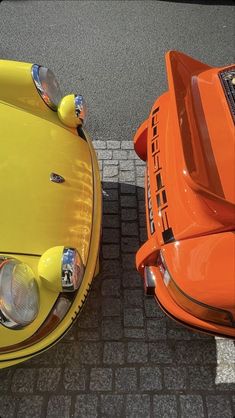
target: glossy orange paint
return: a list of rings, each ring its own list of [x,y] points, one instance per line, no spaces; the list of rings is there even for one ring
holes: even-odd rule
[[[146,194],[146,212],[148,240],[140,249],[135,257],[138,270],[144,278],[145,266],[150,266],[155,278],[155,295],[163,309],[172,317],[191,327],[211,333],[235,338],[235,270],[234,266],[235,244],[235,142],[233,117],[221,79],[221,72],[227,70],[235,70],[235,66],[214,68],[193,59],[179,52],[171,51],[166,54],[166,61],[169,90],[156,100],[148,118],[137,131],[134,140],[134,146],[137,153],[147,163],[145,188]],[[171,293],[169,283],[173,283],[189,301],[188,307],[180,301],[180,297]],[[165,279],[159,263],[159,253],[163,256],[171,282]],[[222,319],[223,311],[227,312],[229,319],[229,326]],[[201,318],[197,304],[205,309],[205,316]],[[213,312],[221,317],[221,321],[205,319],[213,317]],[[212,315],[206,314],[207,306]],[[191,309],[195,305],[195,315]]]

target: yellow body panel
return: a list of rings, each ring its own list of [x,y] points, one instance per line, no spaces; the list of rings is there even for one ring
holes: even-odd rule
[[[97,270],[101,222],[101,186],[97,159],[91,142],[85,132],[85,139],[80,137],[75,129],[69,129],[60,122],[57,113],[48,108],[38,94],[30,75],[31,64],[0,62],[0,122],[1,126],[0,183],[1,196],[0,215],[0,255],[14,257],[28,264],[33,270],[39,287],[40,297],[40,311],[33,323],[20,330],[9,329],[0,324],[0,349],[22,342],[34,334],[47,318],[61,290],[61,276],[58,277],[58,286],[56,286],[56,278],[59,274],[58,263],[50,268],[51,286],[40,277],[39,261],[43,253],[50,248],[58,246],[77,247],[85,266],[85,272],[83,281],[68,312],[54,331],[45,338],[26,348],[0,354],[0,367],[6,367],[29,358],[54,344],[69,328],[83,304],[92,280]],[[66,180],[59,184],[50,181],[50,175],[54,171]],[[9,79],[7,75],[7,67],[9,72]]]

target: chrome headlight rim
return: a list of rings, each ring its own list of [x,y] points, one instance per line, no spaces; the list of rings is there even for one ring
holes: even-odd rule
[[[40,68],[43,68],[51,72],[54,77],[55,77],[53,72],[49,69],[48,68],[37,64],[33,64],[32,66],[31,73],[33,81],[38,92],[41,97],[46,105],[52,110],[56,112],[58,107],[58,102],[57,104],[55,103],[54,102],[48,93],[42,85],[42,83],[40,77]],[[61,93],[61,97],[62,99],[62,95]]]
[[[75,113],[76,115],[80,120],[83,126],[85,126],[87,118],[87,107],[86,102],[83,96],[79,94],[75,94],[74,102],[75,106]]]
[[[64,247],[62,258],[62,272],[61,276],[62,292],[73,292],[77,291],[80,287],[84,277],[85,269],[80,255],[77,249],[69,247]]]
[[[32,269],[28,265],[13,257],[1,257],[0,258],[0,324],[7,328],[16,330],[20,330],[32,324],[38,315],[40,307],[40,295],[37,281],[34,276]],[[28,318],[23,317],[25,307],[19,306],[19,295],[17,301],[15,301],[15,293],[19,293],[19,285],[26,286],[24,291],[30,289],[31,295],[26,295],[30,301],[32,296],[34,307],[30,306],[31,314],[29,314]],[[16,266],[25,266],[30,276],[20,277],[15,276],[15,270]],[[11,282],[4,280],[4,266],[10,267],[8,266],[12,263]],[[16,280],[16,289],[12,286]],[[26,309],[30,309],[28,305]],[[22,300],[20,302],[22,305]]]

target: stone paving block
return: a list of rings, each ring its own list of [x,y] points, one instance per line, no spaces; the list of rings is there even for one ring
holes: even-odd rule
[[[79,342],[82,341],[95,341],[100,340],[100,335],[99,331],[98,331],[94,329],[88,329],[90,330],[85,329],[77,328],[77,339]]]
[[[117,166],[113,166],[105,165],[103,168],[103,178],[108,178],[106,177],[110,178],[118,176],[118,171],[119,171]]]
[[[216,364],[216,349],[214,340],[210,340],[206,341],[188,341],[186,345],[185,342],[181,341],[177,342],[176,347],[176,361],[180,364],[202,364],[200,365]]]
[[[191,340],[192,338],[192,331],[181,325],[176,323],[175,321],[170,320],[168,321],[167,322],[167,336],[169,339],[180,340],[180,341],[185,340]]]
[[[234,346],[234,342],[233,340],[218,338],[216,338],[216,343],[217,359],[217,363],[221,363],[224,364],[226,363],[230,365],[234,365],[234,371],[235,369],[235,363]]]
[[[78,345],[75,359],[78,363],[77,366],[84,365],[96,365],[100,363],[101,362],[102,354],[102,343],[100,342],[83,342],[81,341]]]
[[[139,160],[139,158],[135,152],[134,150],[128,150],[127,153],[127,158],[131,160]]]
[[[181,416],[183,418],[202,418],[206,417],[204,411],[202,397],[198,395],[182,395],[180,396]]]
[[[135,391],[137,388],[137,372],[135,368],[131,368],[126,367],[122,368],[119,368],[115,370],[115,387],[117,392],[121,392],[126,393]]]
[[[166,322],[165,317],[161,319],[148,319],[147,322],[147,332],[148,338],[149,340],[153,340],[166,339]]]
[[[87,378],[88,378],[87,374],[87,370],[84,368],[75,367],[71,368],[72,367],[66,367],[63,374],[63,385],[65,390],[68,391],[84,391],[86,387]]]
[[[121,145],[121,141],[116,141],[111,140],[107,141],[107,148],[110,149],[120,149]]]
[[[189,385],[190,389],[201,390],[211,390],[215,389],[215,376],[216,372],[214,368],[215,367],[207,366],[189,366],[188,369],[189,381]]]
[[[148,345],[147,343],[138,341],[139,342],[129,342],[127,346],[127,362],[130,363],[146,363],[148,360]]]
[[[124,336],[128,339],[133,339],[142,340],[146,339],[146,330],[143,328],[125,328],[124,331]]]
[[[49,398],[46,418],[70,418],[71,397],[70,396],[58,395],[54,395]]]
[[[139,214],[139,226],[142,227],[146,228],[146,218],[145,214]]]
[[[232,397],[232,403],[233,417],[235,417],[235,395],[233,396]]]
[[[175,361],[174,360],[174,350],[170,342],[168,341],[157,341],[153,343],[149,343],[149,357],[150,361],[155,363],[158,364],[170,364]]]
[[[124,305],[127,307],[134,307],[139,308],[143,306],[144,295],[142,289],[125,289],[124,292]]]
[[[112,215],[108,214],[110,215],[103,215],[103,226],[109,228],[107,227],[114,228],[118,228],[120,223],[119,220],[119,216],[117,215]]]
[[[122,253],[134,253],[134,256],[137,251],[139,247],[139,241],[138,237],[122,237],[121,242],[121,249]]]
[[[137,209],[135,208],[123,208],[121,212],[121,215],[122,221],[136,221],[137,219]]]
[[[102,283],[102,295],[105,296],[115,296],[119,297],[120,295],[120,284],[121,284],[119,279],[107,279],[109,280],[104,280]]]
[[[97,150],[102,149],[106,149],[106,141],[98,140],[94,140],[92,143],[95,149]]]
[[[128,270],[132,270],[135,269],[135,258],[134,254],[122,254],[122,264],[123,270],[124,270],[126,274]]]
[[[141,243],[143,243],[148,240],[146,239],[148,238],[147,235],[146,228],[139,228],[140,237]]]
[[[140,390],[143,391],[158,391],[162,389],[162,373],[159,367],[152,367],[154,366],[149,367],[145,366],[147,367],[141,367],[140,370]]]
[[[120,254],[120,248],[118,244],[103,244],[102,247],[102,254],[104,259],[108,259],[110,260],[114,259],[118,259]]]
[[[113,317],[111,318],[104,318],[102,321],[102,336],[104,340],[118,340],[122,338],[123,334],[123,329],[121,319],[117,317]]]
[[[227,364],[219,363],[219,364],[216,368],[216,376],[215,381],[217,389],[223,391],[223,390],[227,390],[228,387],[229,389],[230,390],[234,390],[234,394],[235,392],[235,366],[232,362],[232,364]]]
[[[78,352],[80,349],[77,345],[72,342],[68,342],[64,343],[62,339],[61,343],[56,345],[54,351],[52,348],[52,352],[53,356],[50,355],[51,350],[48,350],[46,354],[48,353],[49,355],[50,362],[49,367],[55,366],[60,367],[64,365],[71,364],[76,356]]]
[[[141,213],[144,214],[146,213],[145,200],[140,200],[139,200],[140,198],[138,194],[138,211],[141,215]],[[143,199],[144,199],[144,193],[143,195]]]
[[[120,160],[126,160],[128,157],[127,151],[123,150],[114,150],[113,153],[113,159]]]
[[[151,416],[150,407],[150,399],[149,395],[140,395],[136,394],[138,395],[127,395],[126,400],[126,412],[125,417],[134,418],[142,418],[140,417],[146,418]]]
[[[127,140],[129,141],[122,140],[121,144],[121,148],[124,149],[129,149],[127,150],[131,149],[132,151],[133,147],[133,141],[131,140]]]
[[[232,412],[231,403],[229,397],[228,397],[224,395],[208,395],[206,398],[207,410],[208,414],[208,418],[232,418]]]
[[[122,236],[138,236],[138,226],[136,222],[122,222],[121,228],[122,234]]]
[[[97,151],[97,155],[99,160],[105,160],[112,159],[112,151],[110,150],[102,150],[98,149]],[[115,156],[114,159],[116,159]]]
[[[125,358],[125,346],[123,342],[105,342],[104,345],[103,360],[104,364],[117,364],[121,365],[124,364]]]
[[[136,208],[137,206],[137,200],[135,195],[121,195],[121,207],[124,208]]]
[[[124,327],[143,327],[144,323],[143,310],[138,308],[125,308],[124,311]]]
[[[144,300],[145,313],[146,317],[151,318],[164,318],[165,316],[165,315],[161,309],[159,307],[154,297],[145,297]]]
[[[180,415],[178,415],[177,408],[177,399],[175,395],[155,395],[153,399],[153,416],[157,418],[180,418]]]
[[[25,393],[33,393],[35,385],[36,379],[36,370],[34,369],[18,368],[20,369],[15,369],[12,379],[12,383],[11,388],[12,392]]]
[[[136,175],[139,177],[144,177],[145,175],[145,166],[139,165],[141,166],[136,166]]]
[[[95,391],[111,391],[112,387],[112,377],[113,373],[112,369],[108,368],[93,368],[92,370],[91,368],[90,381],[90,390]]]
[[[118,214],[119,212],[119,203],[116,201],[104,201],[103,204],[103,213],[106,214]]]
[[[121,275],[122,271],[120,260],[111,260],[113,261],[106,260],[102,260],[102,279],[105,278],[112,278],[116,276],[118,276],[119,277]],[[96,282],[99,283],[97,279],[96,277]],[[94,281],[93,282],[94,284]]]
[[[105,228],[104,230],[103,228],[102,242],[105,243],[112,243],[119,244],[120,240],[120,231],[117,229],[109,228]]]
[[[41,418],[42,414],[43,400],[43,396],[40,396],[34,395],[32,396],[25,396],[19,399],[19,401],[17,413],[17,418]]]
[[[133,182],[134,185],[135,183],[135,173],[132,171],[121,171],[119,174],[119,178],[120,182],[125,182],[129,183]]]
[[[101,395],[101,414],[102,414],[106,417],[120,417],[124,416],[124,396],[122,395],[112,394],[114,395]]]
[[[143,289],[143,281],[140,275],[135,271],[125,271],[123,274],[122,281],[123,287],[126,288],[139,288]]]
[[[103,188],[103,201],[118,201],[118,190],[113,189],[109,189],[106,182],[103,182],[102,186]]]
[[[79,326],[86,329],[89,328],[97,328],[99,324],[99,315],[98,310],[96,310],[86,309],[82,311],[79,318]]]
[[[120,170],[127,171],[125,170],[130,171],[132,170],[134,172],[135,167],[134,166],[134,161],[120,161]]]
[[[136,186],[140,188],[144,188],[145,182],[145,177],[138,177],[136,180]]]
[[[104,297],[106,298],[102,298],[102,315],[105,316],[119,316],[121,313],[121,302],[120,298],[108,297]]]
[[[13,396],[1,395],[0,396],[0,417],[3,418],[13,418],[15,414],[14,413],[16,405],[15,400]]]
[[[0,394],[3,394],[4,392],[8,392],[8,391],[10,388],[12,375],[13,373],[13,368],[10,369],[8,368],[4,369],[1,369],[0,372]]]
[[[136,187],[134,186],[136,185],[125,184],[127,183],[121,183],[120,185],[120,189],[121,195],[127,194],[130,195],[136,195],[137,191]]]
[[[119,161],[117,160],[112,159],[110,160],[105,160],[104,163],[105,166],[112,165],[119,166]],[[111,181],[112,183],[114,182],[112,181]],[[115,185],[118,186],[118,184]]]
[[[93,395],[87,394],[89,395],[78,395],[76,398],[75,406],[74,411],[74,417],[72,418],[94,418],[98,417],[98,399],[97,395]]]
[[[61,373],[61,369],[59,368],[41,368],[40,370],[39,368],[39,373],[37,383],[37,390],[41,391],[42,392],[47,392],[55,391],[58,387],[60,379]]]
[[[165,367],[164,370],[164,383],[167,390],[179,390],[186,389],[187,381],[187,371],[185,367],[175,367],[171,366],[169,367]]]

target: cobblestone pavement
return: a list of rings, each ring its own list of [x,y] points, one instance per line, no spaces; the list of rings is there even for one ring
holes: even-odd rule
[[[165,89],[163,52],[170,48],[180,49],[207,61],[218,65],[228,61],[232,53],[231,9],[222,6],[206,8],[200,4],[193,5],[168,2],[91,2],[12,2],[1,3],[0,9],[5,25],[1,26],[2,54],[4,58],[41,62],[55,70],[63,87],[68,91],[80,84],[90,105],[89,128],[98,156],[102,175],[104,196],[103,235],[101,251],[101,273],[94,280],[88,300],[78,320],[67,335],[53,348],[29,361],[0,372],[0,418],[134,417],[179,418],[232,418],[235,414],[235,347],[231,340],[217,339],[189,331],[166,317],[151,298],[144,298],[143,284],[135,269],[135,252],[146,237],[143,181],[144,177],[144,164],[135,156],[131,140],[134,130],[147,114],[157,94]],[[76,30],[79,48],[74,48],[72,40]],[[153,50],[157,60],[152,61]]]

